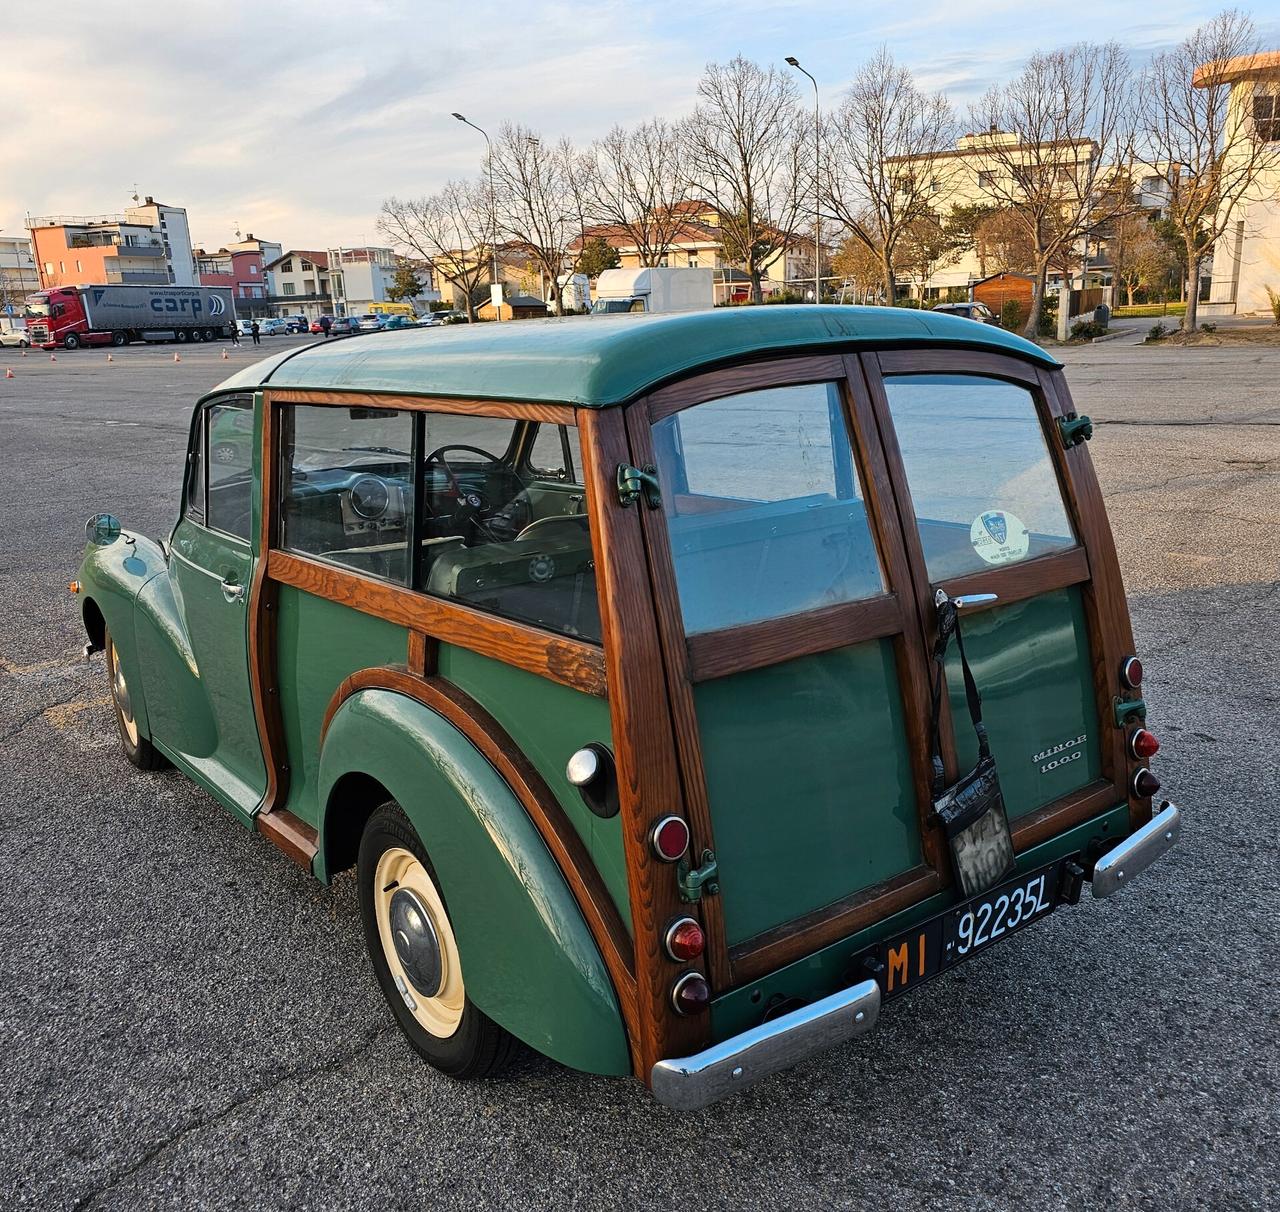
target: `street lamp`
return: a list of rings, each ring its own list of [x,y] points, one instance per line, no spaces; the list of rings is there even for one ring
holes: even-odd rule
[[[492,281],[499,284],[497,250],[497,233],[496,200],[493,178],[493,161],[491,141],[486,131],[470,121],[461,113],[453,112],[452,116],[457,120],[481,133],[485,140],[487,148],[487,158],[489,193],[491,218]],[[495,309],[499,322],[501,319],[501,307],[495,303]]]
[[[797,58],[793,56],[787,56],[785,62],[809,78],[813,85],[815,96],[815,179],[814,183],[815,197],[815,304],[820,302],[820,278],[821,200],[820,171],[821,147],[820,114],[818,88],[815,78],[801,66]]]

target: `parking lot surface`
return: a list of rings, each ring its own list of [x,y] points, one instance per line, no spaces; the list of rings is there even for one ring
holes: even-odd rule
[[[299,339],[271,338],[220,357],[221,347],[134,349],[0,357],[0,470],[5,555],[0,565],[0,1183],[9,1205],[48,1208],[227,1207],[438,1207],[1273,1208],[1280,1204],[1280,862],[1276,803],[1280,779],[1280,349],[1149,349],[1118,342],[1061,351],[1078,406],[1098,423],[1092,443],[1130,597],[1153,729],[1165,744],[1155,769],[1186,815],[1182,846],[1118,897],[1068,908],[886,1010],[877,1031],[698,1115],[667,1112],[631,1080],[591,1078],[529,1056],[500,1081],[459,1086],[419,1064],[394,1027],[365,960],[352,878],[321,887],[174,771],[143,775],[120,756],[100,657],[84,662],[77,603],[65,590],[79,563],[85,517],[105,508],[142,533],[166,535],[175,516],[191,403],[231,370]]]

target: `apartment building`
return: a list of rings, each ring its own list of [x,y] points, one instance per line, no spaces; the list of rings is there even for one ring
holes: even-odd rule
[[[1275,145],[1249,196],[1226,218],[1226,228],[1215,246],[1209,301],[1200,308],[1202,316],[1233,314],[1271,314],[1269,288],[1280,293],[1280,50],[1227,61],[1226,77],[1230,82],[1228,127],[1247,130],[1250,140]],[[1228,148],[1225,171],[1251,153],[1248,144],[1241,139]],[[1199,87],[1208,78],[1203,68],[1193,80]]]
[[[265,271],[271,286],[268,299],[271,314],[281,316],[301,314],[314,320],[323,314],[334,314],[329,271],[329,257],[327,252],[295,249],[284,253],[266,264]]]
[[[9,306],[13,306],[17,313],[21,314],[23,298],[40,289],[40,279],[36,268],[31,241],[26,237],[0,235],[0,311]]]
[[[366,246],[330,248],[327,252],[330,284],[337,315],[358,315],[367,311],[370,304],[388,300],[400,259],[391,248]],[[418,276],[425,288],[415,299],[407,300],[425,312],[429,303],[440,299],[429,265],[415,264]]]
[[[121,215],[72,216],[66,215],[29,218],[27,222],[41,288],[86,284],[197,285],[186,210],[158,203],[149,197],[142,204],[129,208]]]

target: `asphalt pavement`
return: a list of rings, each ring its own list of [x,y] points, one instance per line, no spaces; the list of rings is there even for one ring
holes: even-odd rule
[[[174,520],[191,402],[255,351],[164,347],[27,356],[0,350],[0,463],[4,556],[0,563],[0,1186],[9,1206],[42,1208],[545,1207],[1004,1209],[1059,1208],[1273,1208],[1280,1204],[1280,869],[1276,799],[1280,780],[1280,348],[1145,348],[1118,342],[1061,351],[1079,407],[1098,423],[1091,445],[1115,531],[1146,677],[1151,726],[1165,745],[1154,766],[1186,817],[1182,846],[1117,897],[1064,910],[887,1009],[877,1031],[697,1115],[665,1111],[633,1080],[583,1076],[530,1056],[500,1081],[460,1086],[420,1065],[396,1031],[365,959],[352,878],[322,888],[175,772],[141,774],[119,755],[100,657],[84,663],[77,602],[69,595],[90,513],[106,508],[143,533],[165,535]],[[262,354],[297,340],[264,338]]]

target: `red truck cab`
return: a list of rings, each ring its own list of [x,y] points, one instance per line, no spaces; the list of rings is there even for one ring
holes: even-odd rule
[[[111,340],[111,333],[92,333],[80,293],[73,289],[53,288],[27,298],[28,328],[32,344],[46,350],[52,350],[65,344],[67,334],[73,334],[74,342],[67,348],[74,348],[76,344],[108,344]]]

